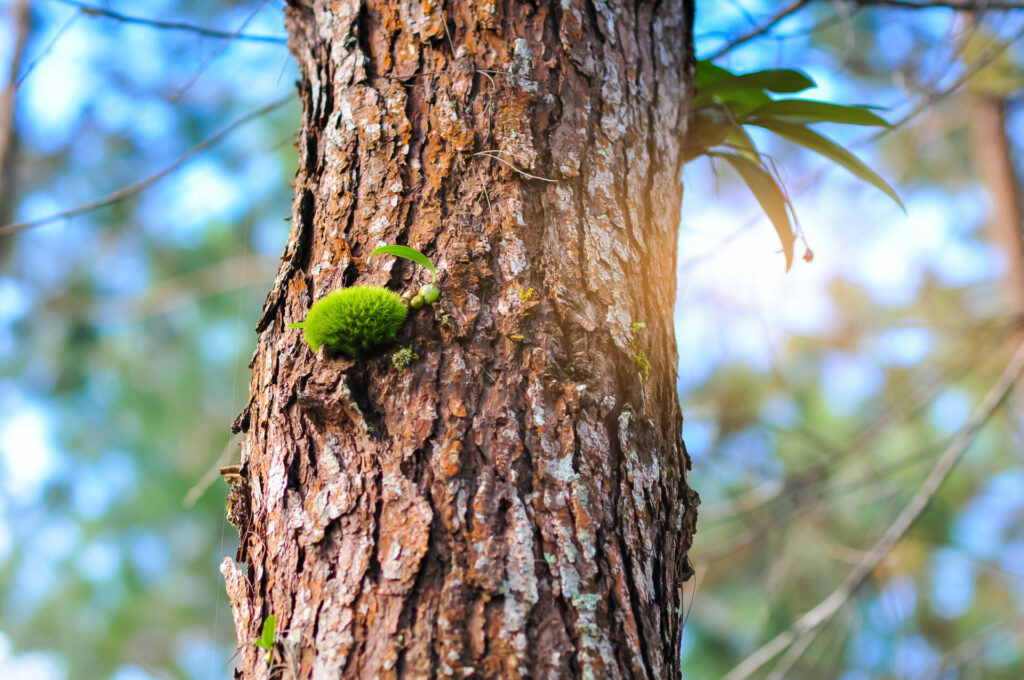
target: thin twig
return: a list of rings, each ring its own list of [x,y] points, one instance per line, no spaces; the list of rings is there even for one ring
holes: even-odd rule
[[[212,263],[189,272],[155,284],[135,296],[115,299],[98,308],[92,315],[103,326],[134,323],[147,318],[170,313],[194,301],[255,285],[265,285],[272,281],[277,258],[248,253]]]
[[[745,659],[726,676],[724,680],[744,680],[777,655],[795,643],[800,643],[835,615],[846,603],[922,514],[954,467],[964,454],[975,435],[991,416],[1024,370],[1024,343],[1020,344],[997,381],[983,399],[969,421],[938,460],[918,490],[892,524],[835,591],[785,630]]]
[[[171,22],[126,15],[109,9],[73,0],[52,0],[59,3],[78,8],[83,15],[106,18],[128,24],[144,25],[165,30],[185,31],[212,38],[226,38],[254,42],[286,44],[287,40],[283,37],[242,33],[236,33],[203,27],[181,22]]]
[[[189,89],[200,77],[205,70],[214,59],[228,47],[231,43],[256,16],[270,0],[261,0],[254,10],[248,15],[235,32],[222,40],[211,52],[204,60],[184,86],[183,86],[169,97],[167,101],[172,102],[176,100]]]
[[[212,466],[196,483],[187,493],[182,501],[183,508],[192,508],[199,499],[220,476],[219,470],[232,458],[231,454],[233,445],[237,446],[239,443],[239,436],[235,435],[229,439],[221,453]]]
[[[730,41],[726,45],[705,59],[714,60],[720,58],[733,49],[747,42],[768,32],[777,24],[789,16],[793,14],[809,4],[811,0],[796,0],[773,15],[762,24],[751,31]]]
[[[15,84],[15,89],[19,88],[21,85],[34,69],[48,54],[61,37],[74,23],[81,15],[74,12],[60,27],[44,47],[39,52],[35,57],[26,67],[18,78]]]
[[[1024,3],[998,0],[954,0],[919,2],[912,2],[908,0],[851,0],[855,4],[866,7],[887,7],[914,10],[941,9],[950,9],[958,11],[971,11],[998,10],[1003,11],[1024,10]]]
[[[765,680],[785,680],[790,676],[790,672],[795,665],[803,655],[814,640],[814,636],[807,636],[791,646],[778,665],[772,670],[771,674],[767,676]]]
[[[542,177],[525,172],[511,163],[494,154],[501,153],[508,153],[498,150],[486,150],[474,153],[473,156],[484,156],[498,161],[506,165],[518,173],[528,178],[535,179],[548,182],[557,183],[559,180]]]
[[[813,25],[806,28],[797,29],[785,34],[776,34],[773,38],[777,41],[786,41],[800,37],[808,36],[842,22],[846,21],[845,17],[837,13],[826,17]],[[851,18],[863,8],[858,5],[852,11],[848,11],[846,16]],[[843,0],[836,0],[837,4],[843,2]]]
[[[946,671],[960,666],[984,652],[987,644],[992,638],[1002,634],[1009,634],[1016,631],[1024,633],[1024,620],[1018,615],[1012,615],[992,623],[959,644],[944,654],[923,672],[916,676],[914,680],[927,680],[939,677]],[[1009,625],[1015,621],[1015,625],[1006,630]]]
[[[15,36],[8,77],[4,88],[0,93],[0,203],[4,197],[4,179],[7,169],[7,162],[13,135],[13,130],[15,103],[15,92],[17,88],[17,76],[24,54],[31,26],[31,18],[28,0],[22,0],[11,6],[11,17],[15,32]]]
[[[237,128],[282,106],[293,99],[295,95],[289,94],[241,117],[217,133],[193,147],[167,167],[144,179],[116,190],[102,197],[61,212],[43,217],[0,226],[0,236],[10,235],[26,229],[51,223],[58,220],[72,217],[104,207],[138,194],[175,170],[196,154],[214,145]]]
[[[886,135],[899,128],[922,112],[963,87],[971,78],[988,65],[1015,42],[1024,36],[1024,25],[1018,31],[1005,41],[993,47],[984,54],[950,86],[936,93],[932,93],[907,114],[889,127],[883,129],[869,137],[867,141],[874,141]]]

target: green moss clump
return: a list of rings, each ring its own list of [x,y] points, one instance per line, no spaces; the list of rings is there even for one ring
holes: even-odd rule
[[[408,308],[396,293],[378,286],[362,285],[341,289],[331,293],[313,304],[304,322],[288,326],[303,329],[306,341],[315,353],[322,345],[329,350],[354,358],[364,354],[376,346],[393,339],[407,316]]]
[[[401,370],[405,370],[411,364],[414,359],[418,359],[420,357],[409,347],[405,347],[398,350],[392,354],[392,362],[396,369]]]

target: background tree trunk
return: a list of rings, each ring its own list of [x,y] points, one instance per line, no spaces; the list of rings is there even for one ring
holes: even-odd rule
[[[237,564],[228,558],[222,566],[243,651],[243,677],[270,675],[262,652],[250,645],[270,613],[278,618],[276,657],[286,678],[513,677],[671,678],[679,675],[678,651],[697,497],[686,485],[672,320],[684,120],[693,82],[692,1],[598,2],[292,0],[286,12],[291,48],[301,67],[304,109],[291,237],[260,323],[249,403],[235,426],[244,432],[242,481],[233,486],[230,513],[242,536]],[[342,286],[368,282],[410,291],[425,281],[410,262],[366,256],[382,243],[403,243],[422,249],[438,264],[442,297],[436,306],[412,313],[396,345],[359,362],[314,355],[288,323],[302,320],[313,301]],[[398,345],[410,346],[419,356],[402,371],[389,358]]]
[[[991,200],[990,237],[995,246],[1004,253],[1006,268],[1004,290],[1007,306],[1014,318],[1018,330],[1014,333],[1018,343],[1024,339],[1024,239],[1022,233],[1024,225],[1017,173],[1012,158],[1011,145],[1006,129],[1006,101],[998,95],[974,93],[969,96],[968,119],[976,168]]]

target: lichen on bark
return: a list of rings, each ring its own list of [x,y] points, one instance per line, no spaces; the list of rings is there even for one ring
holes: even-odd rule
[[[303,107],[292,231],[259,324],[250,401],[235,426],[244,433],[242,480],[234,491],[242,547],[223,565],[243,655],[241,676],[261,679],[271,674],[261,651],[248,644],[270,613],[278,618],[277,658],[301,678],[476,677],[677,678],[682,607],[698,497],[687,487],[672,317],[684,121],[693,81],[692,3],[561,0],[557,2],[292,0],[286,12],[290,48],[300,66]],[[358,361],[313,354],[289,324],[301,319],[314,301],[343,286],[368,283],[406,290],[421,284],[415,267],[395,260],[368,268],[364,260],[381,243],[408,244],[428,254],[437,265],[442,296],[435,306],[410,316],[397,339],[418,357],[397,371],[387,349]],[[649,376],[637,371],[634,327],[641,322]]]

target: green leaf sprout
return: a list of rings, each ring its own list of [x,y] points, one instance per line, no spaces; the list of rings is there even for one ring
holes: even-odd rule
[[[266,662],[268,665],[272,663],[276,624],[276,615],[269,615],[265,620],[261,636],[253,641],[252,644],[267,651]]]
[[[435,266],[430,259],[417,249],[408,246],[398,245],[387,245],[379,247],[372,251],[367,261],[379,254],[389,254],[408,259],[417,263],[429,270],[433,277],[433,282],[436,283],[437,279],[437,274]]]

